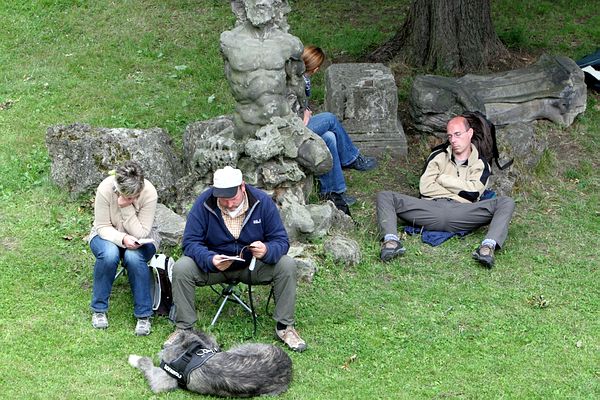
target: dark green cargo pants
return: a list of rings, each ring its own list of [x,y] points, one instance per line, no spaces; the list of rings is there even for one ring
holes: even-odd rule
[[[190,257],[183,256],[176,262],[173,270],[172,285],[173,299],[175,307],[175,314],[174,318],[177,328],[184,329],[192,328],[197,320],[195,305],[195,288],[199,286],[213,285],[231,280],[236,280],[243,283],[255,285],[264,285],[273,283],[275,306],[273,317],[276,321],[286,325],[294,325],[294,318],[296,298],[296,286],[297,282],[296,271],[296,263],[291,257],[284,255],[276,265],[265,264],[258,259],[253,272],[246,269],[212,273],[203,272]]]

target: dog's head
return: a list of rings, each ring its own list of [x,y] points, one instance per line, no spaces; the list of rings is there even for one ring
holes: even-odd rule
[[[203,332],[194,330],[186,330],[179,333],[169,345],[165,345],[161,352],[159,354],[160,359],[166,362],[171,362],[176,359],[182,354],[191,346],[199,343],[203,349],[211,349],[217,351],[217,352],[221,350],[214,337]]]

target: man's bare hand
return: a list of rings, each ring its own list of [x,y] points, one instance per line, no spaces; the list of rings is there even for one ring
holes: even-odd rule
[[[212,261],[213,265],[220,271],[224,271],[228,269],[232,264],[234,260],[228,260],[225,255],[214,255]]]
[[[248,247],[251,251],[252,255],[258,259],[262,259],[267,252],[267,248],[265,244],[260,241],[256,241],[251,243]]]

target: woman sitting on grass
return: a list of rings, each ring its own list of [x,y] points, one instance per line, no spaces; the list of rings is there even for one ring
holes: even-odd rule
[[[148,335],[151,329],[150,318],[153,314],[151,290],[152,280],[151,271],[147,264],[158,248],[160,237],[153,227],[157,202],[157,191],[149,181],[144,179],[144,174],[140,165],[132,161],[126,161],[123,165],[118,167],[114,175],[110,175],[101,182],[96,191],[93,226],[89,237],[91,250],[96,258],[94,269],[92,299],[91,303],[93,328],[106,329],[108,325],[107,314],[110,296],[118,265],[121,260],[127,272],[134,303],[134,315],[137,319],[135,335]],[[152,239],[151,243],[139,244],[140,239]]]
[[[305,47],[302,56],[305,66],[305,72],[303,76],[305,81],[306,100],[303,115],[304,124],[324,140],[333,157],[333,166],[330,172],[318,177],[320,189],[320,198],[335,200],[331,197],[341,196],[346,204],[351,205],[356,202],[356,198],[346,194],[346,184],[342,168],[350,168],[362,171],[368,171],[374,169],[377,165],[375,158],[363,156],[353,142],[336,116],[330,112],[326,112],[313,115],[308,105],[308,99],[311,94],[311,76],[318,72],[325,58],[325,54],[321,48],[311,45]]]

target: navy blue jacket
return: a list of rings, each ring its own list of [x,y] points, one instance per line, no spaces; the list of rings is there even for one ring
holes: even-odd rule
[[[268,264],[276,264],[289,248],[289,239],[280,217],[279,212],[273,200],[262,191],[247,184],[245,186],[248,199],[249,207],[244,220],[239,238],[235,239],[226,227],[211,188],[200,195],[195,202],[188,216],[182,242],[184,255],[193,259],[199,268],[207,272],[219,272],[212,263],[213,256],[220,254],[234,256],[239,254],[243,247],[255,241],[262,241],[267,246],[267,251],[261,261]],[[236,261],[231,265],[230,269],[240,269],[248,266],[252,256],[248,249],[244,249],[243,256],[246,262]]]

